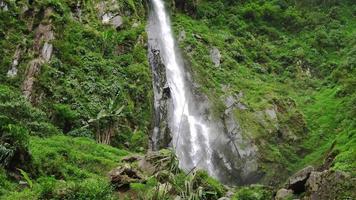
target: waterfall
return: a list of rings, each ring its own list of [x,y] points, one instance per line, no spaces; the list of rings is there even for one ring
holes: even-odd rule
[[[167,138],[167,127],[160,122],[163,120],[168,120],[168,128],[171,136],[169,145],[173,147],[178,158],[180,167],[187,172],[195,168],[206,170],[212,176],[227,184],[243,183],[243,179],[240,175],[243,171],[240,166],[242,162],[240,153],[234,141],[235,135],[230,136],[227,134],[226,128],[221,121],[212,119],[209,113],[210,107],[206,97],[199,95],[192,83],[189,71],[187,70],[178,48],[175,42],[170,20],[162,0],[151,0],[152,6],[152,10],[150,17],[148,30],[150,62],[153,73],[153,81],[155,97],[155,126],[152,134],[151,149],[156,150],[160,149],[159,141],[163,138]],[[242,156],[249,155],[251,151],[246,151]]]
[[[209,137],[210,135],[210,130],[204,119],[194,113],[196,102],[192,101],[192,92],[187,83],[187,79],[183,63],[176,48],[171,27],[170,20],[165,10],[164,3],[160,0],[152,0],[156,16],[157,15],[160,38],[161,50],[163,62],[166,67],[167,81],[170,89],[173,102],[173,115],[171,124],[171,128],[173,133],[173,144],[177,155],[180,161],[181,167],[188,170],[193,167],[202,167],[207,170],[210,174],[213,174],[213,167],[211,163],[211,153]],[[181,137],[189,137],[189,141],[187,141]],[[185,128],[186,125],[188,129]]]

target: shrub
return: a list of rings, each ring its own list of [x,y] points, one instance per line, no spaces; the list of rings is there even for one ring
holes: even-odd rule
[[[66,133],[70,131],[74,122],[79,116],[79,114],[73,110],[72,110],[70,106],[65,104],[54,104],[53,107],[54,112],[53,115],[54,120],[55,124],[59,127]]]
[[[238,189],[237,193],[234,195],[233,200],[260,200],[273,199],[273,195],[272,191],[269,190],[263,187],[264,186],[254,185],[256,186],[245,187]]]
[[[31,159],[28,148],[29,140],[29,134],[27,129],[21,126],[12,124],[7,125],[0,128],[0,164],[7,168],[7,169],[14,170],[18,167],[29,166]]]

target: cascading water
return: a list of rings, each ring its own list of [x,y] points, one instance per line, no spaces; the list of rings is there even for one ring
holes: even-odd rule
[[[153,82],[155,94],[155,115],[156,121],[154,130],[152,136],[151,148],[156,151],[161,147],[158,140],[162,139],[165,131],[166,127],[160,124],[161,118],[166,118],[171,135],[170,145],[174,147],[181,168],[187,171],[197,168],[206,170],[211,175],[228,184],[242,183],[240,174],[243,172],[240,165],[241,161],[241,155],[238,148],[235,144],[234,136],[228,136],[221,122],[217,120],[212,120],[209,114],[209,106],[205,98],[195,92],[189,73],[186,69],[183,61],[174,40],[169,17],[166,12],[163,0],[151,0],[152,4],[152,11],[150,17],[148,34],[149,40],[150,64],[151,64],[154,78]],[[163,103],[167,108],[167,113],[162,107]],[[248,156],[251,152],[245,152]]]
[[[175,148],[182,167],[188,169],[191,167],[203,166],[209,173],[213,174],[213,168],[211,162],[211,154],[209,136],[209,128],[205,123],[205,121],[194,114],[194,104],[197,102],[192,102],[188,99],[192,96],[190,89],[186,83],[186,75],[184,71],[183,63],[177,53],[169,19],[165,11],[164,4],[161,0],[152,0],[155,12],[157,15],[159,27],[160,27],[161,49],[164,65],[165,63],[168,84],[171,91],[174,112],[171,127],[173,134],[173,144]],[[184,135],[184,125],[188,125],[190,134],[189,141],[186,141],[180,137]],[[184,148],[185,142],[189,142],[190,149]]]

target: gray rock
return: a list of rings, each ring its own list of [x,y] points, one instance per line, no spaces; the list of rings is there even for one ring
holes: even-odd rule
[[[118,167],[110,172],[109,175],[111,182],[117,189],[128,186],[132,183],[140,183],[144,181],[145,179],[142,173],[138,171],[139,170],[133,168],[129,165],[126,165]]]
[[[121,16],[117,15],[115,17],[111,18],[110,22],[113,26],[113,27],[117,29],[121,27],[123,24],[123,18]]]
[[[181,42],[185,40],[186,38],[186,32],[183,30],[182,29],[179,33],[178,40],[178,42]]]
[[[113,13],[109,12],[110,13],[106,13],[101,16],[102,22],[104,24],[109,24],[111,19],[113,18]]]
[[[236,102],[236,99],[231,95],[229,96],[225,99],[225,105],[228,109],[234,106]]]
[[[7,73],[7,77],[12,78],[16,77],[17,75],[18,69],[16,67],[12,67]]]
[[[231,198],[234,196],[234,192],[230,190],[225,194],[226,197]]]
[[[53,45],[47,42],[46,41],[42,49],[42,53],[41,53],[44,60],[47,62],[51,59],[52,54],[53,50]]]
[[[0,1],[0,10],[7,11],[8,11],[8,7],[7,3],[1,0]]]
[[[248,108],[246,105],[240,102],[237,104],[237,108],[241,110],[247,110]]]
[[[286,200],[292,197],[293,196],[293,192],[292,190],[288,190],[284,188],[283,188],[279,190],[278,189],[276,196],[275,195],[275,200]]]
[[[17,66],[18,66],[21,53],[21,51],[19,47],[19,45],[16,50],[13,58],[13,62],[12,62],[10,70],[7,73],[7,77],[8,77],[12,78],[16,76],[18,71]]]
[[[312,171],[314,171],[314,168],[311,166],[307,166],[307,167],[299,171],[289,178],[287,186],[287,189],[289,189],[293,190],[294,193],[299,194],[306,191],[306,183]]]
[[[177,196],[173,199],[176,200],[181,200],[183,199],[179,196]]]
[[[273,108],[269,109],[266,109],[265,112],[270,119],[275,120],[277,119],[277,115],[275,109]]]
[[[303,196],[302,200],[309,200],[330,199],[356,199],[356,179],[352,177],[352,175],[348,173],[336,170],[337,171],[331,170],[326,170],[322,172],[318,172],[312,171],[306,183],[306,190]]]
[[[210,51],[210,56],[212,60],[213,64],[214,62],[215,67],[219,67],[220,66],[221,58],[221,54],[219,50],[215,47],[213,47]]]
[[[123,19],[120,15],[109,12],[107,13],[106,13],[101,17],[103,25],[104,24],[109,24],[111,25],[116,29],[120,28],[123,24]]]
[[[308,188],[309,191],[314,192],[318,191],[320,186],[321,181],[323,173],[321,172],[312,171],[308,179],[306,184]]]

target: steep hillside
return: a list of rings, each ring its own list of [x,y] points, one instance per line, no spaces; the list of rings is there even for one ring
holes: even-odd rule
[[[355,7],[350,1],[318,5],[288,3],[287,1],[272,1],[262,2],[256,1],[240,2],[214,1],[203,1],[195,4],[187,5],[183,10],[191,10],[189,17],[183,12],[178,12],[174,17],[177,37],[195,76],[195,80],[199,85],[197,89],[208,95],[215,107],[217,117],[222,117],[225,110],[231,106],[230,99],[234,99],[235,115],[242,131],[246,138],[251,138],[258,147],[259,151],[260,170],[265,174],[261,181],[270,184],[279,183],[290,173],[307,165],[323,166],[325,159],[329,167],[354,173],[355,169],[355,81],[355,62],[354,58],[356,41]]]
[[[332,1],[248,0],[170,0],[164,1],[171,12],[175,36],[193,80],[195,92],[206,96],[212,106],[213,117],[224,121],[230,112],[236,124],[233,131],[241,133],[241,140],[247,142],[239,148],[256,148],[256,163],[250,163],[251,170],[258,175],[246,182],[254,184],[243,186],[224,186],[201,170],[186,172],[178,169],[178,161],[173,151],[164,149],[159,152],[148,151],[154,116],[153,105],[152,75],[148,60],[146,25],[151,1],[139,0],[39,0],[0,0],[0,199],[218,199],[224,196],[229,199],[351,199],[356,198],[356,135],[356,6],[353,0]]]

